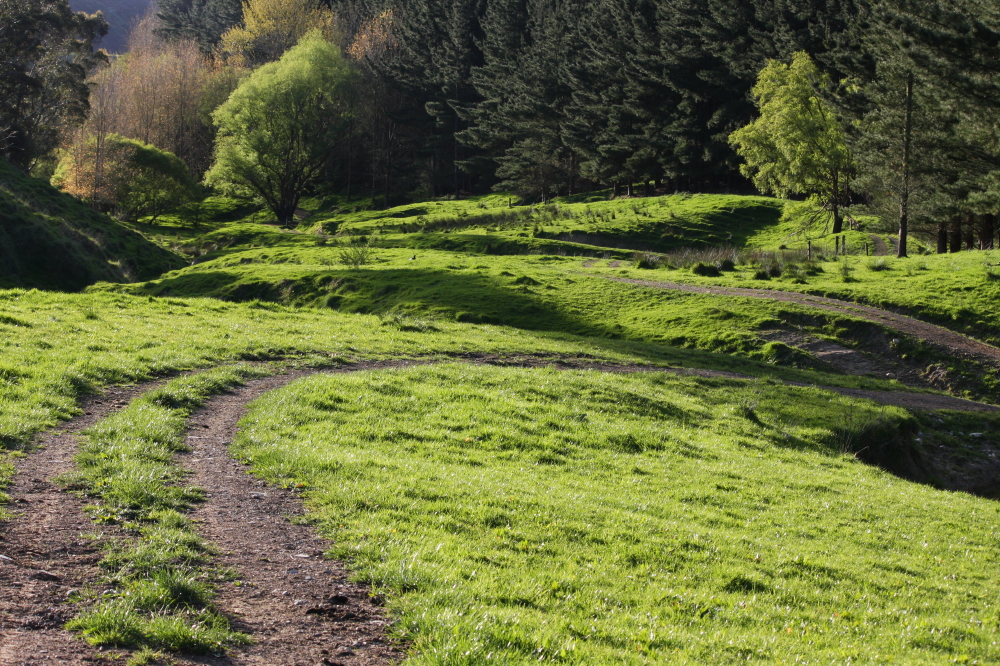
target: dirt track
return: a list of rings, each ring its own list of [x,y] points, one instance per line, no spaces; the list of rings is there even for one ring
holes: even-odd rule
[[[292,491],[270,487],[248,475],[246,467],[231,459],[226,450],[249,401],[311,371],[301,371],[250,382],[247,386],[212,399],[192,416],[187,434],[192,451],[179,459],[192,473],[191,483],[207,489],[207,498],[192,514],[200,533],[221,549],[216,565],[236,571],[242,584],[222,587],[216,603],[238,628],[251,634],[256,642],[222,657],[175,656],[177,666],[201,664],[270,666],[361,665],[393,663],[403,657],[402,649],[386,639],[387,620],[362,587],[349,582],[343,564],[320,557],[328,544],[310,528],[290,520],[303,512],[300,498]],[[39,439],[42,447],[20,461],[11,496],[20,516],[0,526],[0,554],[11,559],[0,559],[0,616],[0,666],[112,663],[121,651],[97,651],[61,628],[77,610],[66,602],[67,593],[99,581],[99,553],[91,541],[81,536],[95,529],[82,511],[84,501],[54,485],[53,478],[70,471],[78,433],[156,384],[114,389],[84,402],[85,414]],[[458,360],[475,363],[620,372],[657,371],[704,377],[741,377],[731,372],[594,363],[569,359],[554,362],[533,357],[503,357],[473,354]],[[843,394],[916,409],[994,411],[1000,408],[942,395],[829,388]],[[429,360],[368,363],[346,366],[332,373],[433,363]]]
[[[197,663],[266,666],[290,664],[341,664],[351,666],[392,663],[402,658],[402,652],[385,638],[386,620],[381,608],[372,603],[366,587],[347,581],[348,572],[342,564],[321,557],[328,544],[312,528],[289,520],[303,513],[301,499],[292,491],[267,486],[248,474],[248,468],[229,457],[227,448],[250,401],[311,372],[301,371],[248,382],[246,386],[216,397],[192,415],[187,442],[192,451],[180,457],[182,465],[193,472],[190,482],[209,491],[205,501],[191,515],[201,534],[221,550],[214,564],[236,571],[240,585],[224,586],[215,602],[233,621],[234,627],[253,636],[255,643],[234,650],[229,656]]]
[[[21,666],[31,664],[88,664],[104,661],[106,656],[65,631],[61,626],[74,615],[75,606],[66,604],[69,591],[80,589],[98,579],[100,553],[94,542],[81,536],[95,529],[82,510],[85,502],[74,494],[62,491],[52,480],[72,470],[78,434],[156,384],[150,383],[142,386],[108,388],[103,395],[85,400],[82,405],[85,414],[47,433],[38,440],[36,452],[19,461],[13,486],[9,489],[15,518],[0,526],[0,555],[11,559],[0,559],[0,666]]]
[[[877,323],[928,342],[951,352],[972,356],[993,366],[1000,362],[1000,349],[948,329],[903,315],[847,301],[800,293],[761,289],[699,285],[631,279],[607,276],[609,280],[659,289],[734,297],[745,297],[788,302],[839,313]]]

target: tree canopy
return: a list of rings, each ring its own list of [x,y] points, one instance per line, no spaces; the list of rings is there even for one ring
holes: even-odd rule
[[[24,169],[30,168],[36,160],[54,151],[63,130],[87,117],[89,92],[85,78],[100,63],[105,61],[104,53],[93,51],[94,41],[107,32],[107,25],[100,13],[89,15],[73,12],[66,0],[6,0],[0,3],[0,154]]]
[[[206,175],[207,183],[230,193],[257,198],[273,212],[281,224],[291,224],[302,194],[317,179],[346,138],[349,107],[346,102],[354,77],[338,46],[325,40],[318,30],[305,36],[276,62],[264,65],[247,78],[213,114],[218,133],[214,163]]]
[[[845,204],[849,181],[852,175],[853,160],[844,132],[832,106],[818,95],[817,88],[828,83],[806,52],[797,52],[789,65],[773,59],[761,72],[751,92],[761,114],[758,118],[730,135],[730,140],[737,152],[745,161],[740,170],[762,191],[784,196],[793,193],[813,196],[833,214],[833,233],[840,233],[842,226],[841,210]]]

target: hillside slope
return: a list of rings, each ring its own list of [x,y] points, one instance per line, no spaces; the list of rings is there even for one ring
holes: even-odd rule
[[[128,282],[152,278],[184,264],[179,257],[145,240],[141,235],[90,209],[76,199],[60,192],[43,181],[25,176],[0,159],[0,287],[31,287],[74,291],[99,281]]]

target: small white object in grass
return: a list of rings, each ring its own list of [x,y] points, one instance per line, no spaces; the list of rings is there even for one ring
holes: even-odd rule
[[[984,433],[978,432],[974,433],[970,433],[970,436],[976,438],[982,437]]]

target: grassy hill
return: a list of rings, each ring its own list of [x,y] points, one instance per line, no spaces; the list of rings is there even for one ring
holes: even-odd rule
[[[0,287],[31,287],[74,291],[99,281],[127,282],[155,277],[184,263],[178,256],[148,241],[139,234],[92,210],[73,197],[60,192],[43,181],[26,176],[0,159]]]
[[[210,200],[198,220],[185,211],[146,231],[192,258],[192,265],[134,286],[100,285],[96,289],[166,297],[210,297],[233,301],[258,300],[345,312],[506,325],[524,329],[647,342],[737,355],[798,368],[825,367],[813,354],[772,338],[775,329],[821,336],[855,348],[875,350],[925,373],[932,364],[943,363],[957,379],[948,384],[987,399],[997,385],[992,375],[973,372],[918,345],[890,347],[897,334],[873,324],[788,303],[704,296],[613,282],[610,278],[782,288],[864,301],[921,316],[988,341],[1000,339],[1000,323],[992,306],[997,285],[977,273],[980,254],[920,257],[896,263],[885,258],[835,257],[831,239],[812,228],[813,261],[806,261],[801,219],[782,214],[784,202],[770,198],[723,195],[675,195],[636,200],[561,201],[545,206],[516,206],[511,198],[495,195],[459,201],[430,201],[376,212],[335,200],[306,202],[311,212],[294,231],[260,223],[263,217],[224,199]],[[714,278],[691,272],[699,264],[713,267],[725,260],[734,265]],[[849,235],[851,252],[863,251],[856,240],[870,237],[856,230]],[[675,248],[659,253],[626,249],[651,245]],[[767,238],[797,245],[786,250],[764,244]],[[939,300],[943,287],[956,297]],[[956,261],[969,270],[955,272]]]
[[[609,278],[806,291],[877,303],[990,340],[1000,339],[990,252],[897,260],[859,257],[852,233],[853,257],[833,257],[830,239],[816,232],[811,262],[780,201],[761,197],[674,196],[645,200],[571,200],[531,208],[499,196],[415,204],[378,212],[336,200],[306,202],[310,213],[295,230],[282,230],[239,202],[216,198],[140,228],[161,247],[184,254],[191,264],[127,285],[112,277],[80,294],[0,290],[0,446],[13,450],[77,410],[79,397],[103,385],[244,360],[280,360],[342,372],[309,376],[253,402],[231,451],[264,480],[305,492],[309,522],[332,541],[328,555],[345,560],[361,581],[386,598],[395,637],[407,641],[407,665],[557,662],[572,664],[775,663],[992,663],[1000,659],[994,635],[997,587],[988,574],[1000,559],[1000,514],[994,500],[934,488],[955,486],[943,470],[988,474],[1000,449],[998,412],[928,412],[840,394],[831,388],[899,392],[905,385],[883,373],[848,372],[773,333],[808,336],[900,363],[943,365],[973,378],[957,388],[996,403],[996,381],[985,367],[900,337],[885,326],[801,304],[659,289]],[[98,477],[122,451],[95,437],[86,451]],[[393,370],[363,364],[402,358],[430,364]],[[141,584],[109,578],[94,583],[98,592]],[[162,475],[163,493],[182,492],[174,476]],[[133,495],[120,492],[118,509],[131,516]],[[107,488],[133,478],[108,472]],[[877,461],[920,485],[862,461]],[[91,626],[83,604],[77,627]],[[0,480],[12,472],[0,454]],[[116,636],[112,617],[101,636]]]

